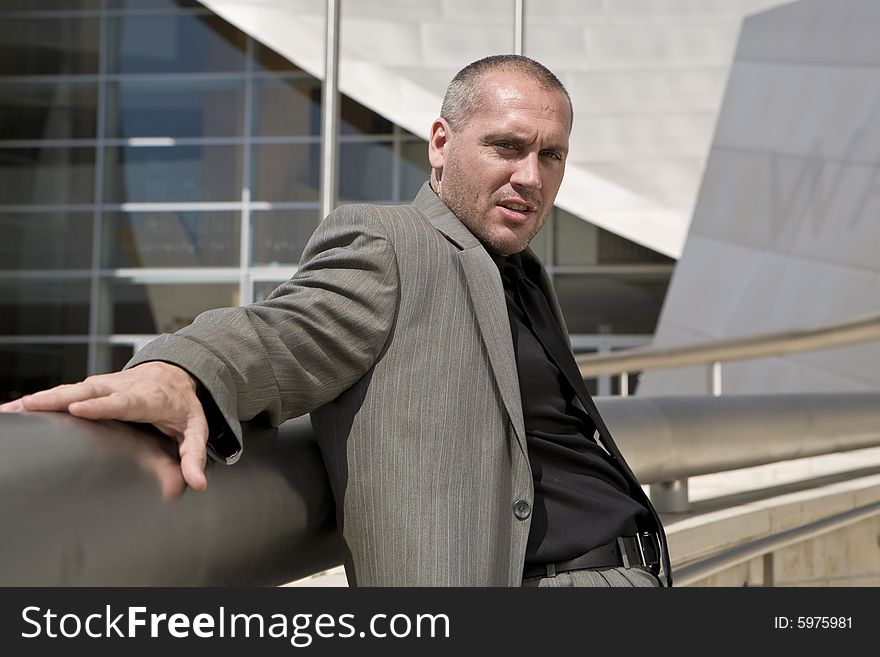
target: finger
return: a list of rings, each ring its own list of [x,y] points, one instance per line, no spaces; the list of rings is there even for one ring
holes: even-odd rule
[[[204,472],[207,460],[207,453],[206,446],[208,437],[207,424],[204,418],[196,418],[190,424],[184,434],[184,438],[180,445],[179,451],[181,459],[180,466],[184,479],[189,486],[195,490],[201,492],[207,488],[207,480]]]
[[[113,392],[105,396],[88,399],[71,403],[67,409],[70,414],[91,420],[108,419],[114,419],[141,422],[149,421],[153,418],[147,416],[148,409],[145,403],[124,393]]]
[[[0,405],[0,412],[21,412],[25,410],[23,405],[21,399],[17,399]]]
[[[63,385],[22,397],[20,400],[25,410],[34,411],[67,411],[70,404],[92,398],[99,397],[102,393],[92,382],[81,382],[76,384]]]

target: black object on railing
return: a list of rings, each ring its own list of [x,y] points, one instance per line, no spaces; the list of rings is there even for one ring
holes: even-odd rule
[[[144,586],[279,585],[342,563],[342,551],[335,524],[335,509],[325,470],[307,417],[285,423],[280,430],[252,424],[244,424],[246,450],[236,466],[208,463],[208,491],[202,494],[189,490],[176,499],[166,499],[158,472],[167,471],[177,445],[149,426],[116,422],[91,422],[60,413],[0,414],[0,528],[0,586]]]

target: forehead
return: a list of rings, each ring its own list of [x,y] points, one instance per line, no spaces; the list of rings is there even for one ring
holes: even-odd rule
[[[522,123],[531,124],[542,129],[562,133],[567,137],[571,121],[571,107],[565,94],[560,90],[551,88],[522,73],[502,69],[488,72],[480,80],[480,99],[476,110],[470,119],[480,127],[485,127],[489,124]]]

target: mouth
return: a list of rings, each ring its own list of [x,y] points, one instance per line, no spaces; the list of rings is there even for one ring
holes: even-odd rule
[[[518,199],[506,199],[495,204],[500,209],[503,216],[507,219],[519,222],[527,220],[533,212],[537,209],[535,204],[530,202]]]

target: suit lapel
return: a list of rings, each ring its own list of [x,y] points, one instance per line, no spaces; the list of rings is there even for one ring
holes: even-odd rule
[[[519,383],[507,309],[503,288],[498,270],[488,253],[481,247],[461,251],[459,255],[468,284],[468,289],[488,353],[498,387],[524,454],[527,453]]]
[[[425,183],[413,203],[438,231],[442,233],[460,249],[458,255],[467,284],[469,294],[498,388],[512,424],[523,454],[527,454],[523,417],[516,362],[503,287],[498,269],[483,246]]]

